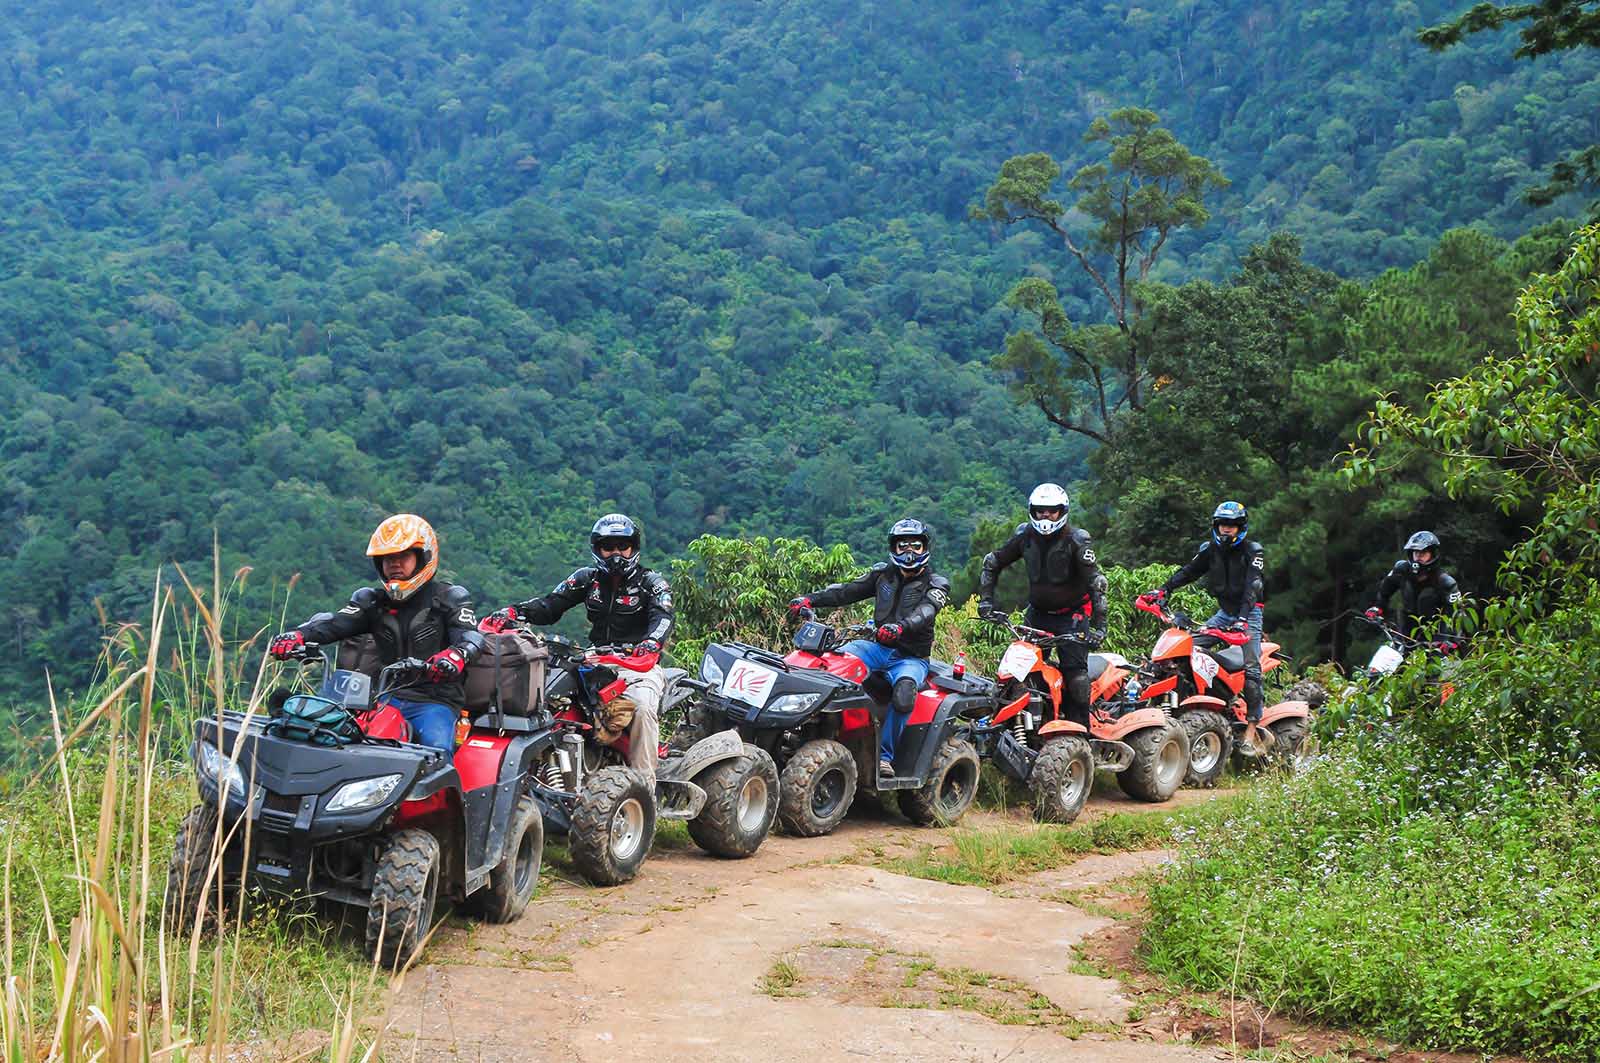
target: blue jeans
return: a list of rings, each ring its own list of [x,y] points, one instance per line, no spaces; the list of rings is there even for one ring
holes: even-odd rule
[[[867,640],[855,640],[843,646],[841,652],[856,657],[865,663],[871,673],[885,676],[891,684],[908,677],[919,689],[926,679],[930,668],[928,659],[909,656],[898,650]],[[903,731],[909,714],[895,711],[892,704],[885,719],[880,740],[880,758],[893,763],[897,741]]]
[[[415,742],[453,754],[455,743],[455,729],[458,712],[447,705],[435,702],[408,701],[397,698],[388,698],[412,728]]]
[[[1255,604],[1245,617],[1250,638],[1243,645],[1245,668],[1245,687],[1244,696],[1247,706],[1247,717],[1252,722],[1259,720],[1263,710],[1262,676],[1260,662],[1260,654],[1263,626],[1263,607]],[[1205,622],[1205,626],[1225,627],[1234,621],[1234,617],[1219,610]]]

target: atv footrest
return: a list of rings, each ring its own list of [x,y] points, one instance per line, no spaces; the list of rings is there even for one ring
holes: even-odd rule
[[[1094,756],[1096,769],[1114,772],[1121,772],[1131,766],[1135,755],[1133,749],[1127,743],[1116,740],[1093,739],[1090,743]]]
[[[876,789],[881,792],[885,791],[908,790],[920,788],[923,784],[922,780],[913,777],[897,776],[880,776],[876,785]]]

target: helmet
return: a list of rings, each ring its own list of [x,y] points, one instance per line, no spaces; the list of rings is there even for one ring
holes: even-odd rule
[[[905,518],[896,522],[889,531],[890,560],[899,568],[909,572],[918,571],[927,565],[931,555],[931,531],[925,523],[913,518]],[[921,539],[924,547],[922,552],[896,552],[895,547],[898,540],[913,539]]]
[[[1232,500],[1221,502],[1213,512],[1211,537],[1213,542],[1220,546],[1239,546],[1246,541],[1248,530],[1248,510],[1243,504]],[[1239,530],[1232,539],[1224,542],[1217,530],[1218,525],[1223,523],[1236,524]]]
[[[371,535],[366,552],[371,558],[390,600],[397,602],[406,600],[434,576],[438,561],[438,545],[435,533],[427,521],[413,514],[398,514],[386,518]],[[415,572],[408,579],[391,581],[383,577],[383,558],[408,552],[417,551],[419,564]]]
[[[1069,497],[1066,491],[1057,483],[1047,482],[1037,485],[1029,496],[1028,503],[1029,522],[1035,531],[1042,536],[1052,535],[1066,525]],[[1045,509],[1061,509],[1061,516],[1055,520],[1042,519],[1039,515],[1039,511]]]
[[[1404,550],[1414,575],[1424,575],[1430,573],[1438,564],[1441,547],[1440,539],[1432,531],[1422,530],[1413,534],[1405,543]],[[1415,554],[1430,549],[1433,556],[1425,563],[1416,560]]]
[[[619,578],[631,577],[638,570],[642,541],[640,531],[632,519],[622,513],[610,513],[599,518],[592,527],[590,538],[592,558],[596,566],[603,572]],[[619,539],[628,540],[634,548],[631,556],[616,554],[605,558],[599,551],[600,541]]]

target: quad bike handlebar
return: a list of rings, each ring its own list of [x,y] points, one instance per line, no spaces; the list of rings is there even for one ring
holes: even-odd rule
[[[1156,616],[1165,623],[1191,633],[1215,638],[1232,645],[1243,645],[1250,640],[1249,630],[1240,628],[1230,629],[1206,626],[1195,622],[1184,614],[1166,609],[1159,599],[1152,598],[1146,595],[1139,595],[1134,600],[1135,608]]]
[[[1013,624],[1008,620],[996,617],[988,621],[1006,630],[1016,639],[1029,642],[1043,649],[1067,643],[1078,643],[1089,645],[1093,642],[1086,631],[1077,631],[1058,633],[1019,624]]]
[[[1405,634],[1388,622],[1385,617],[1370,618],[1362,614],[1356,614],[1362,621],[1376,627],[1388,641],[1407,652],[1419,648],[1444,653],[1451,652],[1471,640],[1469,636],[1452,634],[1448,636],[1435,635],[1432,639],[1419,639]]]

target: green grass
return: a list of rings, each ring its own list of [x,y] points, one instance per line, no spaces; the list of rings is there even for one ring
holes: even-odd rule
[[[1205,804],[1143,813],[1115,813],[1085,825],[1023,824],[961,828],[952,833],[947,845],[929,845],[913,856],[883,860],[881,866],[907,875],[956,884],[996,886],[1030,874],[1063,866],[1088,853],[1138,850],[1171,846],[1176,836],[1222,816],[1219,806],[1230,800],[1226,798]]]
[[[1422,1047],[1520,1053],[1550,1061],[1600,1058],[1600,780],[1595,774],[1576,784],[1499,792],[1486,772],[1478,805],[1466,809],[1408,808],[1394,797],[1404,784],[1348,749],[1328,757],[1306,776],[1255,786],[1210,832],[1193,834],[1180,865],[1153,887],[1143,954],[1154,971],[1200,988],[1237,992],[1334,1025],[1352,1025]]]

